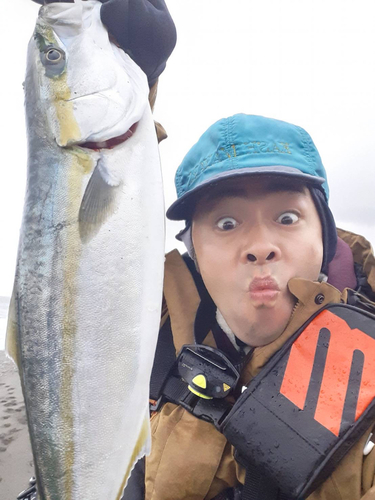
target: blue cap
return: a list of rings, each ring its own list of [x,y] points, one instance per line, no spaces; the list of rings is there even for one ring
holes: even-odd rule
[[[200,138],[187,154],[176,172],[175,182],[178,198],[170,207],[167,212],[167,217],[172,220],[184,220],[190,217],[193,206],[206,187],[226,179],[242,175],[276,175],[300,179],[307,183],[321,187],[327,202],[329,194],[326,173],[317,149],[308,133],[300,127],[282,121],[255,115],[237,114],[231,117],[222,119],[213,124]]]

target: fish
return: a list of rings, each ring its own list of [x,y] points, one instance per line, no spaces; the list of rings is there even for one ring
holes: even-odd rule
[[[164,201],[158,144],[148,97],[147,77],[130,57],[112,41],[100,19],[101,1],[76,1],[72,3],[51,3],[41,7],[28,48],[26,76],[24,85],[28,149],[27,182],[14,285],[7,328],[6,351],[18,366],[24,398],[40,500],[120,500],[132,469],[139,458],[150,452],[149,384],[160,321],[164,259]]]

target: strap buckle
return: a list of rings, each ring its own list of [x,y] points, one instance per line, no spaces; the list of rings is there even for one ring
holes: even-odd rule
[[[181,406],[196,417],[211,423],[218,429],[223,420],[232,408],[232,404],[228,402],[225,398],[236,386],[239,378],[239,374],[236,368],[222,352],[209,346],[192,344],[194,345],[184,345],[163,386],[160,397],[156,400],[150,400],[150,412],[158,412],[163,404],[168,401]]]
[[[199,398],[195,405],[192,409],[191,413],[198,418],[213,424],[219,430],[222,422],[232,408],[232,404],[227,401],[223,399],[215,399],[207,400]]]
[[[177,375],[184,386],[184,394],[179,397],[178,403],[195,416],[203,420],[212,423],[219,430],[220,425],[231,409],[233,405],[225,399],[236,386],[239,379],[239,372],[227,357],[220,350],[204,345],[192,344],[194,345],[184,345],[176,361]]]
[[[209,400],[225,398],[237,384],[239,377],[239,372],[227,357],[218,349],[203,345],[192,344],[183,346],[176,362],[179,376],[187,383],[190,391],[201,398]]]

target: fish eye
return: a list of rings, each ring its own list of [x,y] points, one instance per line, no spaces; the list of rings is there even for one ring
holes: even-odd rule
[[[230,217],[224,217],[220,219],[219,219],[217,223],[217,226],[223,231],[228,231],[233,229],[237,227],[238,225],[238,223],[234,218]]]
[[[284,225],[291,225],[295,223],[299,220],[299,216],[296,213],[292,212],[284,212],[276,219],[276,223],[277,222]]]
[[[45,68],[45,75],[50,78],[57,77],[62,74],[65,68],[66,62],[66,56],[64,51],[58,47],[52,46],[51,45],[44,48],[40,53],[41,61]]]
[[[55,64],[59,62],[64,56],[62,51],[55,48],[50,48],[46,51],[45,55],[46,61],[50,62]]]

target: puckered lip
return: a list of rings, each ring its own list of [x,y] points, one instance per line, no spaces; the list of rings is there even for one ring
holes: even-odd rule
[[[79,147],[86,148],[94,150],[109,149],[113,149],[113,148],[129,139],[135,132],[137,128],[139,122],[135,122],[124,134],[101,142],[96,142],[90,141],[78,144]]]
[[[249,288],[249,292],[252,293],[271,291],[280,291],[280,289],[275,279],[270,276],[266,276],[264,277],[255,277],[251,282]]]

